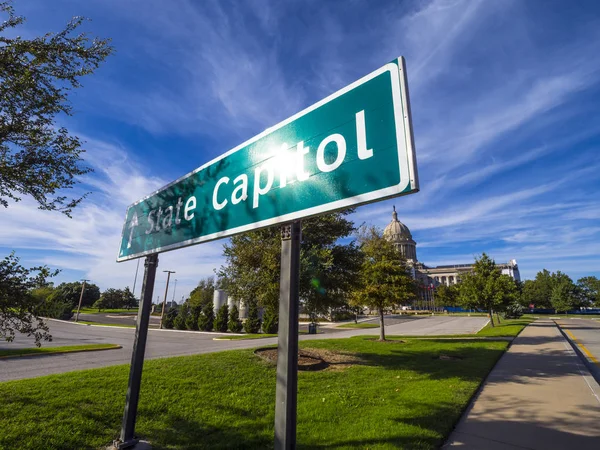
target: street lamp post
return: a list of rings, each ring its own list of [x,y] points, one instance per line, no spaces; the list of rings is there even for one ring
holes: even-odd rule
[[[177,279],[175,279],[173,293],[172,301],[174,302],[175,299],[175,295],[177,283]]]
[[[167,279],[165,293],[163,300],[163,305],[161,314],[161,318],[159,328],[162,329],[163,327],[163,322],[166,305],[166,302],[168,291],[169,282],[171,273],[175,273],[177,272],[173,271],[166,270],[162,272],[166,272],[168,274]]]
[[[86,279],[84,279],[82,285],[82,287],[79,301],[78,306],[77,313],[76,317],[75,322],[77,322],[79,318],[80,310],[82,302],[83,295],[85,287],[86,281],[90,281]]]

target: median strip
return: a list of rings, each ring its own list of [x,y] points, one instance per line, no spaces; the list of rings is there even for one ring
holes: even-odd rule
[[[99,351],[115,349],[119,349],[123,346],[116,344],[89,344],[87,345],[68,346],[56,347],[30,348],[16,349],[0,349],[0,359],[30,356],[38,356],[56,354],[71,353],[95,351]]]

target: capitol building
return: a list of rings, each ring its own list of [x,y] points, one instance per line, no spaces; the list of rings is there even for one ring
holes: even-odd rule
[[[396,248],[405,258],[412,272],[413,278],[422,286],[431,286],[436,287],[443,284],[449,286],[458,283],[461,274],[472,271],[473,267],[473,263],[467,264],[455,264],[430,267],[417,260],[416,243],[413,238],[408,227],[398,220],[395,206],[392,215],[392,220],[386,227],[384,231],[384,236],[387,240],[392,242]],[[513,259],[506,263],[497,263],[496,266],[500,269],[502,273],[510,276],[515,280],[520,281],[520,276],[517,262]]]

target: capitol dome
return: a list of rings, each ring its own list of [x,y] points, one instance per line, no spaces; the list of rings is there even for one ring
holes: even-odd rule
[[[397,250],[401,252],[405,259],[410,262],[417,262],[416,251],[416,243],[412,238],[410,231],[407,226],[400,222],[398,219],[397,213],[394,206],[392,217],[392,221],[385,227],[383,234],[386,239],[394,244]]]

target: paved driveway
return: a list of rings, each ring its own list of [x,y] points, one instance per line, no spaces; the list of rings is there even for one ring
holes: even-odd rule
[[[96,343],[111,343],[123,345],[122,349],[94,352],[12,358],[0,360],[0,381],[14,380],[70,371],[130,363],[135,329],[128,328],[102,327],[55,321],[49,321],[50,329],[53,336],[53,342],[43,345],[53,346],[74,345]],[[252,348],[277,343],[277,338],[268,338],[257,340],[246,340],[218,341],[212,340],[218,333],[180,332],[181,331],[149,329],[146,353],[146,359],[207,353],[232,349]],[[485,325],[487,319],[480,317],[422,317],[399,322],[386,327],[386,334],[391,335],[437,335],[475,332]],[[351,329],[351,330],[324,335],[301,335],[300,340],[331,338],[344,338],[359,335],[378,335],[378,329]],[[20,336],[12,343],[1,343],[0,349],[32,347],[32,340]]]

